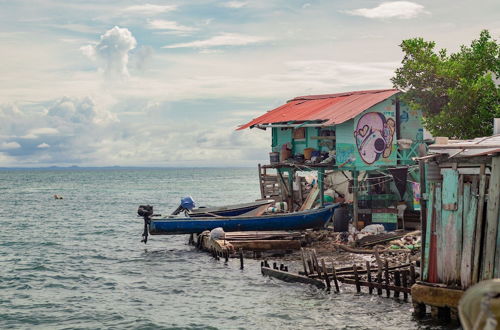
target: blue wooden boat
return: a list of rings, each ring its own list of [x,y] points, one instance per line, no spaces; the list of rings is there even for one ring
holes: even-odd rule
[[[225,232],[240,231],[260,231],[283,230],[298,230],[323,228],[327,222],[331,219],[334,211],[340,204],[332,204],[322,208],[291,213],[256,216],[216,217],[200,217],[196,218],[171,216],[163,218],[150,218],[148,225],[150,235],[170,235],[200,233],[206,230],[211,230],[220,226]]]

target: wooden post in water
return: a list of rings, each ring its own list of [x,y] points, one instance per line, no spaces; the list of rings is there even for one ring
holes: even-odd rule
[[[239,251],[240,263],[240,269],[244,269],[244,262],[243,255],[243,251],[240,247]]]
[[[404,288],[407,288],[408,286],[407,277],[408,279],[408,270],[403,270],[402,273],[402,283]],[[405,290],[404,292],[403,295],[405,302],[408,298],[408,294]]]
[[[389,286],[390,285],[389,276],[389,274],[388,263],[387,258],[384,263],[385,273],[385,283],[387,287],[386,290],[386,296],[389,297],[390,297],[390,293]]]
[[[332,273],[335,287],[337,294],[340,291],[339,288],[338,282],[336,274],[336,271],[332,260]]]
[[[395,271],[394,274],[395,285],[396,287],[400,287],[401,286],[401,282],[400,271]],[[397,290],[394,291],[394,296],[395,298],[399,298],[400,294],[401,293]]]
[[[305,276],[308,276],[308,271],[307,269],[305,255],[304,250],[301,246],[301,254],[302,260]]]
[[[353,270],[355,279],[355,283],[357,292],[360,293],[361,291],[360,283],[359,282],[359,278],[357,270],[357,266],[355,263],[353,266]]]
[[[370,262],[368,261],[366,261],[367,278],[369,285],[369,292],[371,295],[373,291],[372,282],[371,271]]]
[[[327,288],[328,291],[332,290],[331,289],[331,285],[324,260],[325,259],[321,259],[321,261],[323,272],[324,275]]]
[[[415,268],[413,264],[411,264],[410,267],[410,287],[414,284],[416,283],[416,277]]]

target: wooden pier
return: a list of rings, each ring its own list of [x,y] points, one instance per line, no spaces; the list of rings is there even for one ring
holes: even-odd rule
[[[416,282],[418,275],[413,264],[389,265],[387,260],[373,267],[368,261],[364,265],[354,264],[348,267],[335,268],[332,260],[318,259],[315,249],[301,250],[303,271],[296,273],[292,273],[278,268],[276,262],[271,269],[267,260],[261,264],[261,270],[263,275],[274,277],[283,281],[310,284],[331,291],[340,292],[340,287],[339,283],[347,285],[355,285],[357,293],[361,293],[363,287],[368,289],[366,291],[371,295],[375,290],[378,295],[384,295],[388,297],[402,298],[406,301],[411,293],[411,288]],[[281,268],[287,269],[289,268],[281,264]]]

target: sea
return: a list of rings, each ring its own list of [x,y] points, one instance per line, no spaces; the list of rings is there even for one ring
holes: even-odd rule
[[[411,303],[364,293],[358,295],[348,286],[342,287],[339,294],[325,292],[306,285],[286,283],[260,275],[260,260],[245,259],[244,270],[240,269],[239,260],[219,261],[189,245],[187,236],[150,236],[147,244],[141,243],[143,220],[136,215],[140,204],[153,204],[155,213],[169,214],[179,205],[181,197],[191,195],[198,206],[214,206],[252,201],[260,197],[257,168],[164,168],[158,169],[136,168],[46,168],[42,169],[0,169],[0,329],[440,329],[449,327],[428,320],[418,321],[413,318]],[[54,199],[55,193],[64,199]]]

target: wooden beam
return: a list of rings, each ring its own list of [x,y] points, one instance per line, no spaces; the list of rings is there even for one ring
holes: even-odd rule
[[[483,216],[485,196],[486,182],[485,165],[483,164],[480,168],[478,200],[477,213],[476,217],[475,236],[474,246],[472,278],[472,284],[477,283],[479,280],[480,266],[479,261],[480,259],[481,243],[483,235]]]
[[[261,270],[262,274],[268,276],[272,277],[288,282],[302,283],[316,286],[317,288],[324,289],[326,288],[325,284],[322,280],[314,279],[304,276],[287,272],[266,267],[262,267]]]
[[[484,280],[493,278],[493,276],[495,265],[495,253],[497,248],[496,244],[500,204],[500,155],[497,156],[492,159],[492,167],[489,185],[487,209],[486,214],[486,222],[484,246],[483,257],[484,255],[483,264],[483,269],[481,278]]]

